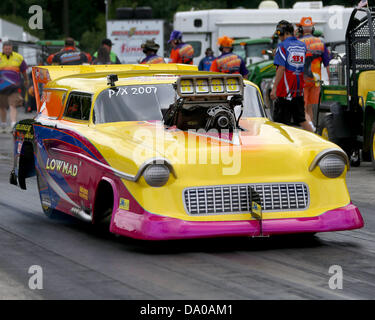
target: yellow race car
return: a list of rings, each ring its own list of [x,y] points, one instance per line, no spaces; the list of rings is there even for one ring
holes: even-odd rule
[[[238,75],[198,72],[193,65],[147,65],[67,66],[33,67],[33,76],[38,112],[34,119],[20,121],[14,129],[14,167],[10,176],[10,183],[26,188],[26,178],[36,175],[43,211],[50,217],[62,212],[92,223],[110,222],[110,231],[120,235],[149,240],[226,236],[260,236],[289,233],[311,233],[362,228],[363,220],[357,207],[351,203],[345,179],[349,167],[347,155],[336,145],[314,134],[293,127],[271,122],[266,116],[258,87]]]

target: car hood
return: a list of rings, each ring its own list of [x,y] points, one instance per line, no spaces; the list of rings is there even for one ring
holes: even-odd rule
[[[178,176],[199,177],[200,183],[222,176],[254,177],[263,176],[267,173],[263,180],[284,181],[286,174],[292,180],[298,180],[298,176],[305,175],[311,163],[317,154],[325,149],[338,147],[315,134],[296,128],[272,122],[264,118],[248,118],[240,121],[240,125],[244,130],[236,134],[220,136],[193,131],[186,132],[173,128],[167,128],[160,122],[134,122],[109,124],[96,126],[95,136],[88,137],[96,146],[110,165],[119,170],[124,170],[134,175],[141,164],[152,158],[163,158],[168,160],[173,166]]]

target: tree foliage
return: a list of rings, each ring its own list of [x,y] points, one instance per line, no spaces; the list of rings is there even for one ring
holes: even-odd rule
[[[66,36],[70,36],[81,42],[81,48],[87,51],[91,52],[95,51],[99,44],[101,39],[105,36],[105,7],[104,0],[4,0],[0,0],[0,17],[20,25],[28,32],[42,39],[62,39]],[[151,6],[153,10],[153,18],[162,19],[172,22],[174,13],[178,11],[210,9],[215,8],[235,8],[239,7],[248,8],[257,8],[261,0],[159,0],[155,1],[145,0],[108,0],[110,4],[108,13],[111,20],[115,18],[116,7],[128,7]],[[28,10],[31,5],[40,5],[43,9],[43,30],[30,30],[28,26],[28,21],[30,17]],[[354,1],[350,0],[323,0],[324,5],[339,4],[349,6],[353,6],[357,4],[359,0]],[[287,7],[291,7],[296,0],[276,0],[281,8],[283,1]],[[68,25],[64,25],[64,21],[68,21]],[[63,6],[65,2],[68,6]]]

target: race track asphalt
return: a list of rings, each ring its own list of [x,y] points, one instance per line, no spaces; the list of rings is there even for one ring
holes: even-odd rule
[[[232,238],[204,239],[158,242],[148,242],[113,236],[105,229],[96,228],[69,217],[57,220],[51,220],[45,217],[41,210],[35,177],[28,180],[27,190],[23,191],[7,183],[11,166],[11,136],[0,133],[0,299],[211,299],[375,299],[375,172],[369,163],[364,163],[358,168],[352,168],[347,177],[348,185],[353,201],[359,208],[365,220],[365,227],[360,230],[330,233],[321,233],[310,239],[306,239],[290,236],[263,238]],[[29,268],[34,265],[41,266],[43,271],[43,290],[29,290]],[[334,290],[329,288],[330,266],[339,265],[343,271],[343,288]]]

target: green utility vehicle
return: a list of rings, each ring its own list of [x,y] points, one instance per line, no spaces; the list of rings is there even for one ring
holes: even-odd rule
[[[346,33],[345,54],[340,55],[333,52],[334,57],[330,62],[330,85],[322,85],[321,96],[315,118],[315,123],[318,128],[318,133],[340,146],[351,158],[352,166],[360,166],[360,151],[362,151],[362,160],[367,161],[372,161],[375,170],[375,160],[374,156],[375,150],[375,41],[375,10],[366,8],[354,9],[349,21]]]
[[[248,79],[257,85],[258,85],[262,93],[266,107],[270,109],[270,113],[272,114],[272,102],[270,98],[270,93],[272,89],[273,82],[276,72],[276,68],[273,63],[272,50],[276,47],[277,41],[276,42],[271,38],[262,38],[258,39],[236,39],[233,46],[233,52],[241,57],[246,61],[246,65],[249,71]]]

